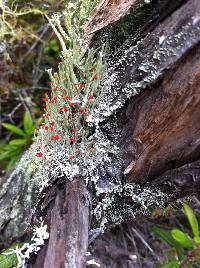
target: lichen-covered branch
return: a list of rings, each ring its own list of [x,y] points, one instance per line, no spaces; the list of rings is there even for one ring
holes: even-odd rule
[[[96,56],[87,59],[85,63],[80,55],[79,61],[69,68],[68,64],[60,65],[59,72],[63,72],[63,77],[59,73],[51,77],[53,81],[53,95],[46,97],[48,103],[47,110],[53,104],[51,120],[55,120],[54,124],[47,119],[44,126],[38,134],[37,141],[22,158],[17,167],[10,176],[0,179],[0,211],[2,216],[0,220],[0,230],[3,243],[12,241],[16,237],[24,236],[33,216],[37,217],[38,213],[43,215],[49,225],[50,236],[49,243],[43,248],[34,262],[33,267],[51,266],[55,268],[65,264],[65,267],[82,267],[87,246],[87,237],[89,210],[88,198],[92,200],[91,208],[92,214],[91,227],[101,231],[108,227],[133,218],[140,215],[148,214],[151,209],[158,206],[162,207],[173,198],[173,193],[177,189],[172,187],[168,193],[158,181],[162,181],[162,173],[173,167],[166,161],[161,162],[162,166],[160,170],[155,166],[159,162],[160,156],[154,157],[159,150],[155,144],[159,136],[156,122],[160,117],[165,127],[167,115],[163,104],[166,99],[169,109],[180,106],[179,98],[175,98],[176,106],[169,97],[172,93],[168,69],[173,68],[175,74],[189,70],[185,67],[190,61],[197,66],[199,59],[193,54],[184,62],[184,57],[192,50],[196,49],[200,41],[200,2],[196,0],[190,0],[157,25],[155,24],[151,30],[143,39],[129,36],[128,41],[123,45],[112,55],[106,55],[104,78],[92,95],[94,88],[91,80],[87,75],[94,71],[90,68]],[[182,91],[185,107],[190,111],[189,115],[196,120],[196,116],[199,98],[194,100],[188,92],[189,82],[198,87],[190,91],[196,94],[199,88],[197,72],[195,70],[186,83],[180,73],[179,84],[183,87],[181,92],[174,79],[174,92],[179,96]],[[77,114],[78,110],[80,102],[91,114],[83,118]],[[77,138],[70,136],[77,126],[83,128],[85,135]],[[62,121],[65,115],[80,119],[71,125]],[[191,161],[198,160],[194,153],[195,156],[176,163],[175,169]],[[88,96],[92,100],[94,96],[98,97],[98,102],[88,109]],[[180,121],[175,117],[171,116],[173,125],[181,122],[184,109],[180,109]],[[139,112],[143,107],[147,117],[153,116],[151,121],[145,120]],[[189,143],[194,142],[198,143],[199,133],[197,130],[195,138],[188,139]],[[57,21],[57,29],[62,39],[65,35]],[[150,109],[160,99],[160,110]],[[152,181],[147,184],[142,185],[130,183],[136,181],[146,183],[147,179]],[[59,133],[49,133],[48,137],[44,137],[46,131],[55,131],[54,125]],[[81,152],[75,149],[82,146],[86,156],[82,157]],[[144,140],[138,135],[144,125]],[[84,147],[88,141],[95,141],[92,147]],[[174,150],[166,147],[166,156]],[[69,52],[76,54],[78,50],[72,47]],[[180,153],[184,151],[186,142],[183,141]],[[170,181],[176,180],[176,174],[172,173]],[[161,78],[167,83],[159,87]],[[45,148],[37,142],[42,142],[45,138]],[[155,159],[152,173],[151,159]],[[163,146],[165,140],[161,140],[159,149]],[[55,102],[62,99],[61,107]],[[65,52],[62,61],[67,62]],[[89,69],[83,69],[83,62]],[[64,82],[64,72],[68,80]],[[77,155],[77,160],[69,157]],[[193,191],[185,191],[186,196]],[[189,130],[183,123],[182,128]],[[164,98],[159,98],[159,94],[163,94]],[[149,130],[152,138],[148,139]],[[149,150],[155,145],[156,150]],[[42,156],[46,156],[48,161],[44,160]],[[159,115],[156,120],[156,110]],[[176,133],[173,128],[171,134]],[[85,91],[80,93],[84,86]],[[90,153],[90,148],[95,149]],[[71,234],[75,234],[73,240]],[[153,98],[154,93],[158,95]],[[174,159],[169,157],[170,161]]]
[[[127,121],[123,128],[121,149],[125,163],[125,172],[129,181],[139,182],[152,181],[167,170],[173,169],[181,166],[187,163],[196,161],[199,157],[200,151],[199,142],[200,134],[199,130],[200,110],[200,83],[199,76],[200,68],[199,59],[200,48],[199,44],[187,52],[185,56],[180,59],[174,67],[167,71],[160,82],[149,89],[136,98],[130,101],[126,110],[126,115]]]
[[[198,0],[193,0],[188,2],[167,18],[153,31],[147,35],[144,39],[138,40],[137,44],[132,46],[130,41],[129,47],[125,46],[123,50],[123,46],[112,56],[108,63],[108,69],[104,85],[103,95],[98,106],[94,111],[94,121],[96,121],[97,114],[101,121],[105,118],[112,115],[116,111],[124,106],[127,100],[128,100],[142,90],[153,83],[163,74],[165,70],[170,68],[187,50],[199,43],[200,39],[199,31],[200,33],[199,6],[200,4]]]

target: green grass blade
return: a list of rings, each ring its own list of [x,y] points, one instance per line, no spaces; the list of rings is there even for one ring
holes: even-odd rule
[[[185,215],[186,215],[190,225],[192,229],[193,233],[195,237],[199,237],[199,228],[198,221],[193,211],[187,204],[183,204],[183,207]]]
[[[19,128],[12,124],[6,123],[1,124],[3,125],[3,127],[12,132],[16,134],[21,136],[25,136],[26,135],[23,130]]]
[[[33,129],[33,125],[34,125],[31,117],[29,112],[25,112],[24,114],[23,123],[25,133],[29,134],[27,135],[32,135],[34,130]]]
[[[15,146],[25,145],[27,142],[27,140],[25,139],[14,139],[10,141],[9,144]]]
[[[181,231],[182,230],[177,229],[173,229],[171,232],[173,238],[178,242],[184,247],[192,248],[193,246],[193,244],[191,240],[188,235]]]

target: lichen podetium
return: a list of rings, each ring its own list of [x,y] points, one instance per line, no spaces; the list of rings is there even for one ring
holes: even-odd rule
[[[33,161],[37,163],[37,172],[33,174],[37,179],[37,175],[43,177],[42,181],[43,187],[48,180],[64,175],[73,180],[75,175],[80,174],[80,162],[96,153],[95,142],[92,125],[88,123],[87,119],[94,107],[99,100],[101,93],[99,86],[103,72],[103,51],[98,51],[90,49],[85,56],[81,50],[82,25],[89,14],[92,4],[94,7],[94,1],[80,1],[79,5],[75,5],[71,3],[68,4],[65,11],[62,16],[54,15],[49,21],[61,44],[62,50],[61,62],[59,64],[57,72],[53,74],[52,70],[48,70],[50,78],[51,94],[44,93],[43,100],[45,104],[44,111],[44,122],[37,130],[35,134],[35,142],[30,151]]]

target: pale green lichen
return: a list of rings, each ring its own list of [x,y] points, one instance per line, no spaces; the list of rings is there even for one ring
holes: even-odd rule
[[[181,29],[177,29],[177,33],[175,32],[172,36],[170,32],[164,36],[164,40],[160,43],[160,33],[157,31],[157,40],[155,37],[151,45],[155,48],[149,51],[148,58],[144,59],[143,54],[145,50],[145,46],[142,40],[138,41],[136,45],[125,49],[121,48],[119,53],[113,54],[111,60],[108,64],[107,72],[104,79],[103,94],[101,100],[98,105],[94,110],[90,118],[90,121],[97,121],[97,116],[100,122],[101,121],[110,116],[125,105],[125,104],[129,99],[147,86],[156,81],[162,74],[164,70],[184,54],[188,47],[188,45],[193,46],[198,42],[198,37],[200,30],[199,21],[192,18],[190,19],[194,22],[189,22],[181,27]],[[146,42],[151,36],[150,34],[145,37]],[[126,77],[126,73],[128,73],[129,77]],[[187,43],[189,39],[190,44]],[[122,87],[122,81],[124,82]]]
[[[105,230],[107,225],[114,225],[119,224],[123,221],[130,220],[135,218],[138,216],[146,215],[144,216],[150,215],[151,211],[155,208],[164,208],[169,201],[170,200],[170,196],[162,192],[158,189],[148,184],[141,186],[137,184],[131,183],[127,183],[123,184],[115,185],[111,191],[96,205],[92,212],[93,220],[94,223],[98,222],[102,230]]]

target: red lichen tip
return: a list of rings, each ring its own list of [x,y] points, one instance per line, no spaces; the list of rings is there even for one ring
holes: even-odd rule
[[[51,136],[51,140],[59,140],[60,139],[60,135],[58,134],[54,135]]]
[[[72,142],[75,142],[77,140],[74,138],[70,138],[68,139]]]
[[[92,94],[89,95],[89,100],[94,100],[94,95]]]
[[[79,107],[78,110],[81,114],[82,113],[84,112],[84,109],[81,107]]]
[[[97,80],[98,79],[97,74],[95,74],[92,76],[92,80]]]
[[[70,100],[70,96],[68,95],[66,95],[65,98],[66,100]]]
[[[74,107],[76,104],[73,102],[72,101],[69,105],[72,107]]]
[[[84,84],[82,83],[80,83],[79,88],[81,91],[84,87]]]

